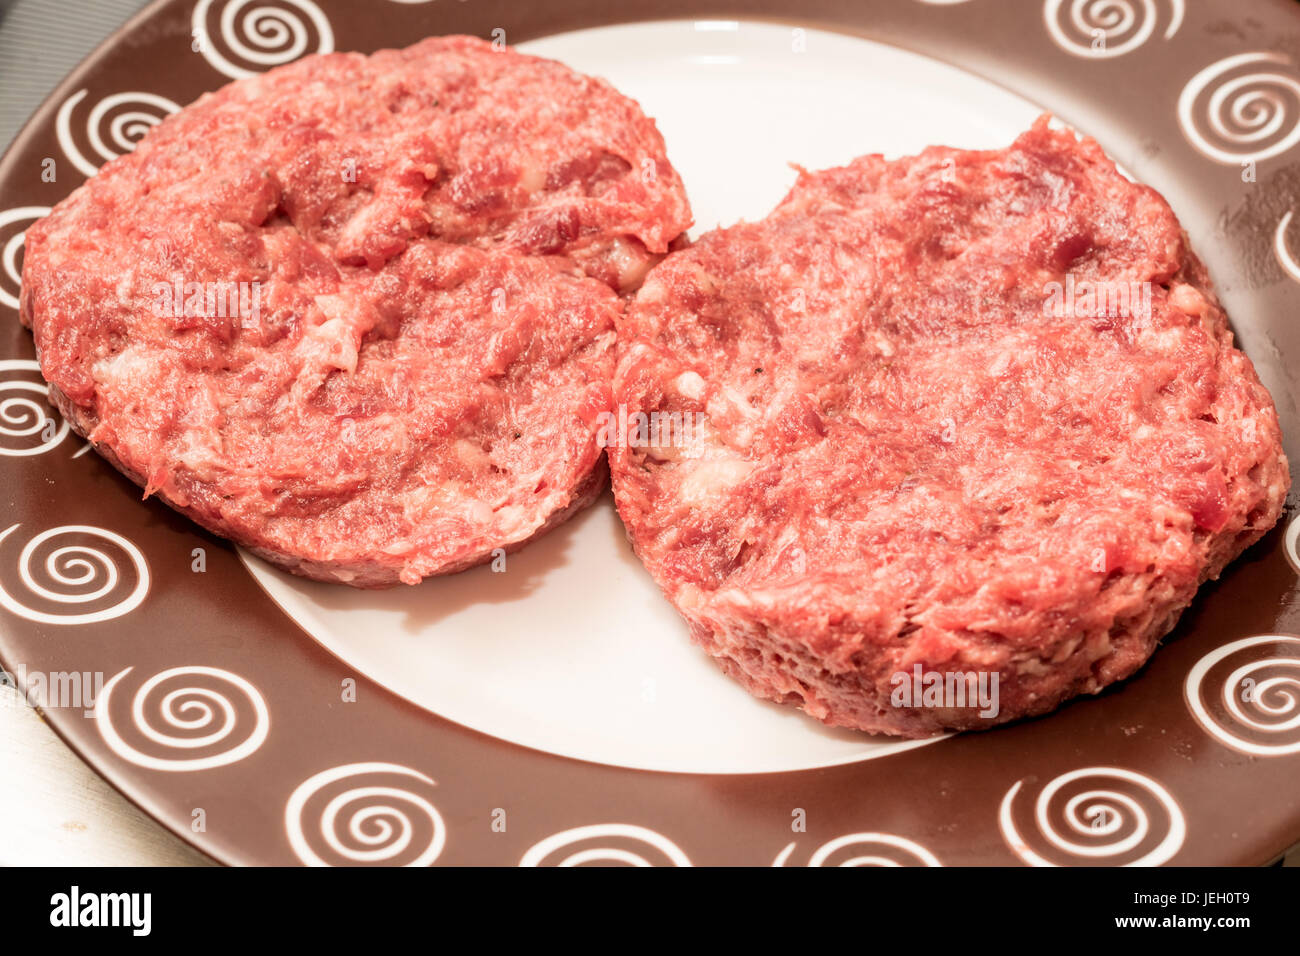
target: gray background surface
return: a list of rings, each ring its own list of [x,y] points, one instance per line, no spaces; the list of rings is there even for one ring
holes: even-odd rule
[[[148,0],[0,0],[0,148],[7,147],[24,123],[58,82],[109,34],[145,5]]]

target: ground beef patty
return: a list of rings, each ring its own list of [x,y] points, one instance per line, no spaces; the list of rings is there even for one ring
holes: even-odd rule
[[[652,121],[603,81],[470,38],[434,38],[402,51],[312,57],[209,94],[153,130],[131,154],[113,162],[27,232],[21,310],[35,337],[42,370],[63,416],[122,471],[206,527],[304,576],[378,587],[461,569],[522,543],[591,500],[601,488],[605,467],[595,435],[599,415],[608,408],[618,291],[631,290],[690,223],[685,194]]]
[[[1276,522],[1290,481],[1274,407],[1248,359],[1237,349],[1206,274],[1163,198],[1121,176],[1093,141],[1050,129],[1044,119],[1006,150],[975,152],[938,148],[893,163],[868,155],[842,168],[807,173],[767,219],[710,233],[654,268],[621,324],[614,392],[628,440],[612,435],[610,457],[617,502],[636,551],[701,644],[729,674],[760,697],[796,704],[825,723],[905,736],[985,726],[1049,710],[1071,695],[1095,691],[1139,669],[1198,589]],[[996,716],[948,697],[908,700],[939,674],[998,675]]]

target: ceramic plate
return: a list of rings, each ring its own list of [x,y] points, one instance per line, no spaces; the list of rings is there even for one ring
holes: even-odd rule
[[[1252,4],[1166,0],[1006,0],[851,2],[628,0],[609,13],[581,0],[528,4],[322,0],[164,0],[147,8],[79,67],[37,112],[0,163],[0,477],[0,657],[55,728],[96,770],[171,830],[221,862],[247,864],[1083,864],[1263,864],[1300,839],[1300,656],[1297,533],[1290,511],[1276,530],[1203,591],[1149,665],[1126,684],[1042,718],[983,733],[905,742],[828,729],[794,710],[756,701],[712,666],[631,553],[609,497],[506,562],[396,591],[362,592],[292,578],[212,537],[140,493],[51,415],[28,334],[15,317],[24,228],[169,112],[224,83],[316,51],[405,46],[428,34],[465,32],[498,39],[609,79],[657,120],[696,210],[694,233],[766,214],[794,181],[790,162],[817,169],[870,151],[902,156],[934,143],[976,148],[1005,146],[1044,109],[1099,140],[1127,172],[1167,196],[1210,269],[1240,340],[1276,399],[1293,459],[1300,345],[1300,113],[1300,49],[1278,38],[1300,34],[1300,8],[1285,2]]]

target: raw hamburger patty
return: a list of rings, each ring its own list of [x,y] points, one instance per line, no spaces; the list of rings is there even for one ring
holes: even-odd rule
[[[1236,348],[1205,271],[1161,196],[1122,177],[1095,142],[1050,129],[1044,118],[1006,150],[974,152],[937,148],[894,162],[867,155],[842,168],[801,174],[793,190],[767,219],[713,232],[653,269],[620,326],[615,402],[626,406],[630,438],[609,448],[616,499],[636,551],[700,643],[729,674],[758,696],[797,705],[825,723],[905,736],[982,727],[1050,710],[1072,695],[1099,690],[1139,669],[1196,591],[1276,522],[1290,481],[1274,407],[1248,359]],[[979,706],[907,706],[918,664],[922,674],[998,674],[998,712],[981,717]],[[1089,281],[1134,291],[1128,314],[1109,315],[1083,298]],[[1062,309],[1051,283],[1075,295]]]
[[[524,542],[590,501],[600,491],[605,467],[595,434],[599,414],[608,409],[618,291],[632,289],[689,223],[689,206],[653,123],[605,82],[470,38],[434,38],[403,51],[318,56],[227,86],[165,121],[27,231],[21,313],[34,332],[42,370],[63,416],[123,472],[206,527],[308,577],[376,587],[461,569]]]

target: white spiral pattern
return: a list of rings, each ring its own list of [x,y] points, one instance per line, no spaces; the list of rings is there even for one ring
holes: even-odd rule
[[[199,0],[194,9],[192,20],[192,31],[202,55],[214,68],[232,79],[248,77],[271,67],[288,63],[308,53],[328,53],[334,50],[334,39],[330,23],[319,7],[310,0]],[[211,8],[220,5],[219,44],[213,39],[208,26]]]
[[[1210,159],[1228,165],[1264,160],[1285,152],[1300,142],[1300,80],[1289,57],[1281,53],[1256,52],[1235,55],[1216,62],[1198,73],[1187,83],[1179,97],[1177,115],[1184,135],[1197,150]]]
[[[35,221],[49,214],[51,207],[39,206],[27,206],[0,211],[0,265],[4,273],[0,276],[0,303],[12,309],[18,309],[19,303],[18,295],[21,284],[21,274],[18,263],[18,254],[24,244],[25,230],[18,231],[6,238],[4,234],[14,224],[26,221]]]
[[[1059,47],[1075,56],[1098,59],[1122,56],[1145,44],[1154,33],[1159,19],[1156,0],[1047,0],[1043,11],[1044,21],[1050,36]],[[1170,10],[1170,18],[1163,35],[1166,40],[1178,31],[1185,15],[1185,0],[1167,0]],[[1104,46],[1094,48],[1094,39],[1103,38]]]
[[[1283,546],[1284,554],[1294,570],[1300,575],[1300,515],[1296,515],[1290,522],[1285,530]]]
[[[429,866],[439,857],[446,843],[446,828],[440,813],[426,794],[437,785],[431,777],[410,768],[391,763],[369,762],[341,765],[310,777],[293,792],[285,808],[286,834],[295,853],[303,863],[312,866],[367,864]],[[416,823],[422,823],[427,833],[417,834]],[[401,786],[393,785],[394,777],[401,779]]]
[[[1290,278],[1296,282],[1300,282],[1300,264],[1292,254],[1287,241],[1286,234],[1292,220],[1293,212],[1289,210],[1280,220],[1274,236],[1274,253],[1279,264]]]
[[[1117,864],[1147,842],[1153,832],[1150,813],[1158,809],[1163,817],[1164,834],[1156,845],[1140,856],[1124,861],[1123,866],[1155,866],[1165,863],[1178,853],[1186,837],[1186,823],[1182,810],[1164,787],[1147,777],[1125,769],[1110,767],[1087,767],[1055,777],[1040,793],[1035,803],[1035,841],[1048,846],[1040,848],[1058,858],[1074,857],[1064,865],[1040,853],[1021,833],[1015,822],[1015,801],[1025,781],[1019,781],[1004,795],[999,814],[1000,829],[1008,846],[1024,863],[1040,867],[1096,863]],[[1053,805],[1056,795],[1076,781],[1097,779],[1110,782],[1106,788],[1095,786],[1070,795],[1062,808]],[[1074,834],[1094,838],[1085,843],[1061,833],[1061,822]]]
[[[822,845],[813,853],[808,862],[808,867],[892,867],[915,866],[938,867],[943,865],[931,851],[910,839],[891,834],[872,832],[861,832],[841,836]],[[782,850],[773,863],[774,867],[785,867],[797,844],[792,841]],[[849,853],[840,852],[852,847]]]
[[[139,686],[130,702],[129,721],[133,736],[139,738],[138,745],[127,742],[118,726],[118,687],[134,670],[129,667],[108,680],[95,703],[96,724],[103,741],[113,753],[133,764],[157,771],[188,772],[210,769],[239,762],[260,748],[269,735],[270,717],[264,697],[250,682],[235,674],[218,668],[194,665],[171,668],[158,673]],[[186,756],[186,752],[202,750],[201,754]]]
[[[686,854],[669,839],[648,828],[628,824],[610,823],[579,827],[557,833],[538,842],[525,853],[520,862],[521,867],[555,866],[570,867],[593,863],[648,867],[662,865],[688,867],[692,865]],[[565,856],[561,852],[573,848]]]
[[[94,176],[101,164],[132,150],[141,138],[165,117],[179,110],[179,105],[165,97],[150,93],[136,91],[117,93],[100,100],[91,111],[85,123],[86,137],[95,158],[88,158],[78,145],[73,129],[73,116],[78,106],[88,95],[88,89],[81,89],[63,102],[56,116],[56,135],[61,148],[75,167],[86,176]]]
[[[127,614],[142,603],[149,590],[150,577],[147,563],[139,548],[117,533],[85,525],[67,525],[46,530],[30,540],[18,556],[16,582],[5,573],[0,575],[0,606],[11,613],[37,623],[71,625],[103,622]],[[4,542],[20,525],[14,524],[0,534],[0,543]],[[10,591],[18,585],[22,586],[25,599],[19,600]],[[115,556],[104,549],[109,545],[122,554]],[[91,546],[85,538],[99,539],[101,543]],[[66,543],[55,547],[59,538],[66,538]],[[99,605],[93,609],[77,610],[87,605]]]
[[[1225,746],[1253,756],[1269,757],[1300,754],[1300,637],[1285,635],[1260,635],[1231,642],[1202,657],[1188,673],[1184,686],[1185,699],[1192,714],[1205,731]],[[1236,656],[1241,662],[1224,676],[1218,676],[1207,686],[1207,678],[1216,666]],[[1282,645],[1286,650],[1264,657],[1243,653],[1255,648]],[[1208,703],[1217,697],[1219,706],[1213,714]]]
[[[23,457],[44,453],[58,446],[70,432],[66,422],[54,418],[48,399],[48,387],[39,377],[39,365],[35,360],[0,360],[0,456]],[[28,373],[28,378],[17,377],[18,373]]]

